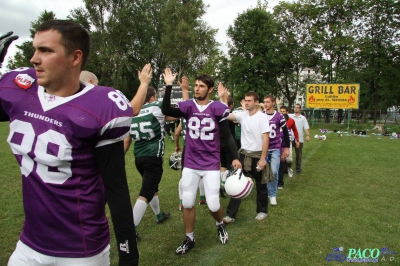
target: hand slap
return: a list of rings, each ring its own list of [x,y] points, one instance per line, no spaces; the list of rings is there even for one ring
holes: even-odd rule
[[[165,85],[172,85],[177,75],[177,73],[172,73],[171,69],[169,68],[165,68],[163,75],[165,83],[167,84]]]
[[[150,63],[148,63],[143,67],[142,71],[138,71],[138,75],[139,79],[142,84],[150,84],[152,76],[153,70]]]

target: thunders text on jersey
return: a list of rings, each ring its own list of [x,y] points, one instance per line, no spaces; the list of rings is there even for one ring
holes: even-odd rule
[[[57,126],[62,127],[62,122],[60,122],[54,119],[41,115],[27,111],[24,111],[24,115],[30,117],[48,122],[52,124],[57,125]]]

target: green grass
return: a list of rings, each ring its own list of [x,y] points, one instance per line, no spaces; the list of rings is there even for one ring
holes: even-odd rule
[[[163,211],[171,212],[171,218],[162,225],[155,224],[155,216],[149,206],[138,229],[143,239],[138,245],[141,265],[311,265],[341,265],[349,263],[327,262],[325,258],[334,247],[344,247],[346,256],[350,248],[358,249],[387,247],[398,252],[394,255],[395,261],[389,262],[389,257],[376,265],[400,265],[400,162],[399,158],[400,141],[374,135],[377,131],[367,131],[368,137],[356,137],[348,135],[338,139],[337,133],[328,133],[326,142],[312,138],[316,134],[320,135],[319,128],[346,131],[348,125],[322,124],[315,123],[311,131],[311,141],[304,144],[303,155],[303,174],[288,178],[285,174],[285,188],[278,191],[278,206],[269,206],[269,217],[261,222],[255,222],[255,191],[242,203],[236,221],[227,227],[230,242],[224,246],[219,243],[213,221],[206,206],[196,206],[197,213],[195,229],[196,247],[184,256],[175,256],[174,251],[184,238],[182,215],[178,210],[178,184],[180,172],[168,168],[168,157],[173,151],[173,144],[166,138],[167,144],[164,163],[164,175],[160,185],[160,204]],[[0,202],[0,265],[5,265],[17,242],[24,218],[22,207],[21,186],[19,168],[5,140],[8,133],[8,123],[0,123],[0,158],[2,162],[0,170],[1,185]],[[132,204],[134,204],[141,185],[141,179],[135,168],[131,149],[126,158],[128,178],[131,191]],[[111,265],[117,265],[117,257],[114,238],[112,238]],[[371,124],[352,124],[349,129],[373,129]],[[225,210],[229,199],[220,199]]]

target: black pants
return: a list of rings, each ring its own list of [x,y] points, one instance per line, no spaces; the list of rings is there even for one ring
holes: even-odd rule
[[[148,202],[150,202],[154,196],[155,193],[158,192],[158,186],[161,180],[163,172],[163,157],[154,157],[148,156],[150,157],[135,157],[135,164],[137,169],[142,177],[142,186],[139,195],[147,199]]]
[[[263,212],[268,214],[268,195],[267,184],[261,184],[262,175],[262,171],[258,172],[256,169],[259,159],[252,159],[252,165],[251,169],[252,169],[249,173],[253,178],[255,182],[256,186],[257,199],[256,200],[256,213]],[[241,199],[237,199],[231,198],[228,205],[227,210],[227,216],[232,218],[236,218],[237,213],[239,209],[241,203]],[[240,156],[240,160],[243,166],[244,157],[243,153]]]
[[[302,169],[301,167],[302,159],[302,155],[303,143],[300,143],[300,144],[299,148],[296,148],[296,145],[294,141],[293,147],[295,147],[296,159],[296,171],[297,173],[301,173]]]

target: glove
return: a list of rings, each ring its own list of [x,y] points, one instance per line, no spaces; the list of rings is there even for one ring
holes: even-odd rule
[[[19,37],[15,35],[14,36],[10,36],[14,33],[11,31],[1,36],[0,37],[0,66],[4,59],[8,49],[9,45],[15,40],[19,38]]]

